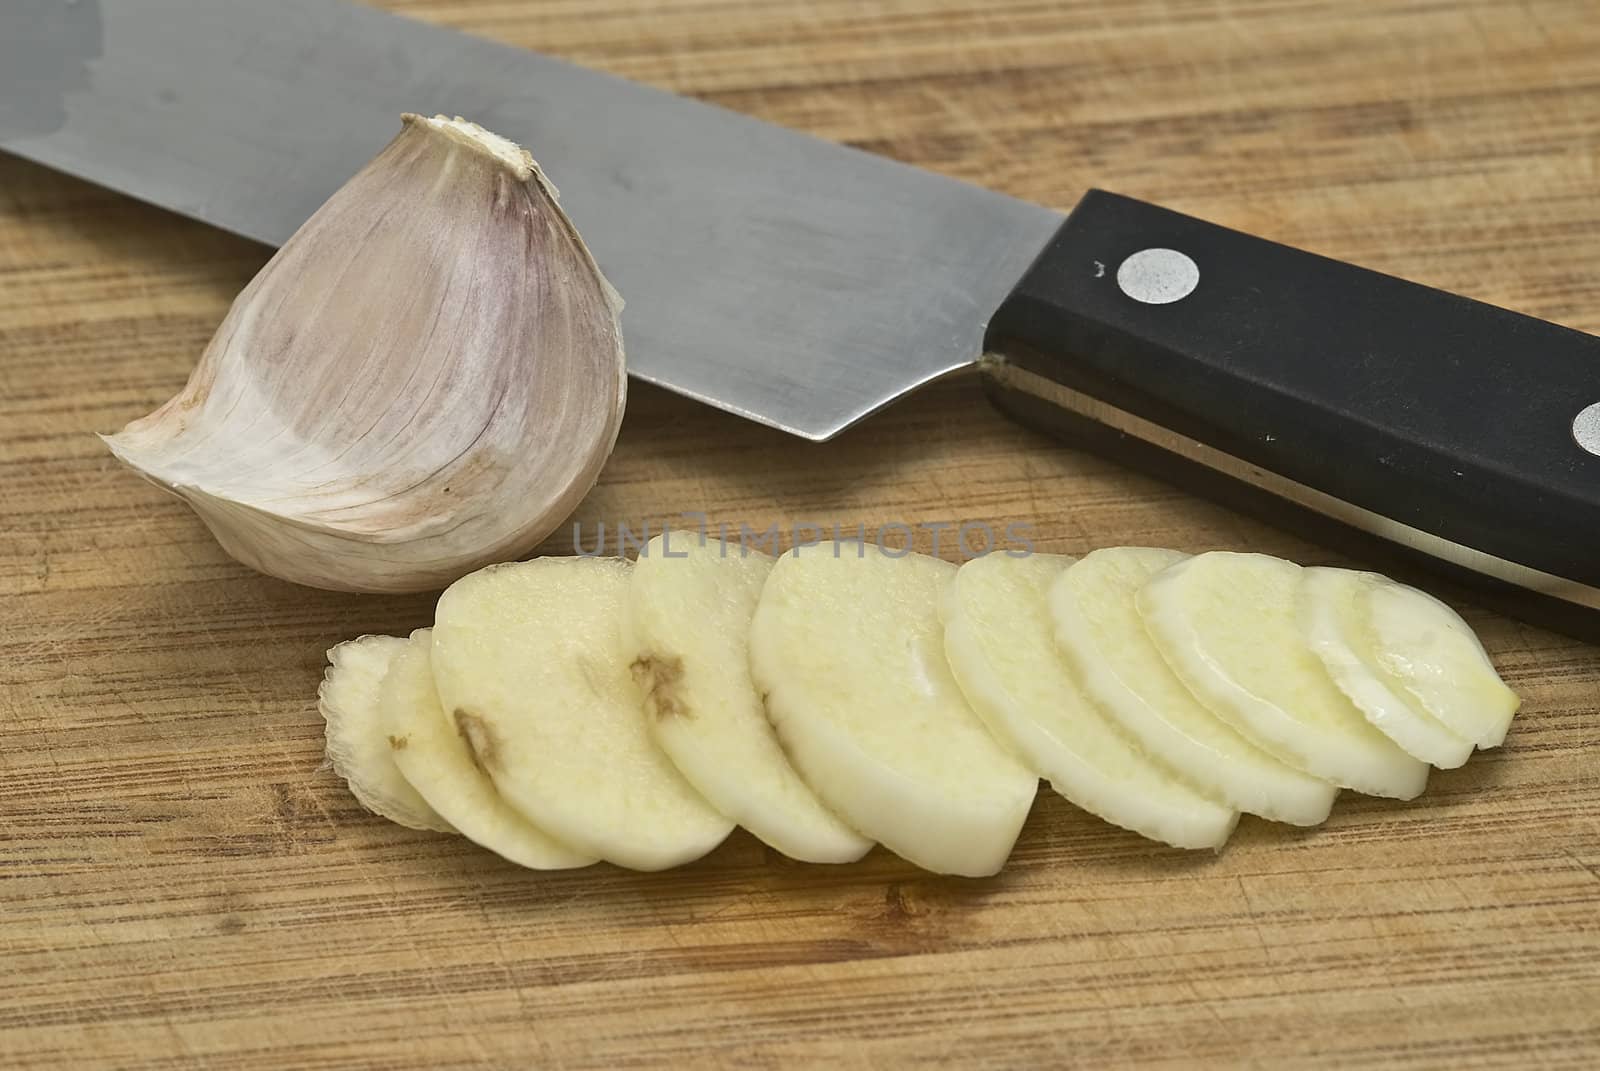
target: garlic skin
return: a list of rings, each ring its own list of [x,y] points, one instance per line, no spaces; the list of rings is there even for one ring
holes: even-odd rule
[[[267,574],[322,589],[394,593],[438,589],[478,567],[525,553],[562,522],[593,485],[616,440],[625,404],[626,375],[617,296],[557,202],[557,193],[527,152],[465,120],[406,115],[401,133],[306,222],[240,293],[180,394],[104,441],[116,457],[192,506],[230,556]]]

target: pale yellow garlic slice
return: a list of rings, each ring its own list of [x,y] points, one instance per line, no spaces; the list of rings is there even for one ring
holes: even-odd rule
[[[840,864],[860,858],[873,844],[826,808],[791,767],[767,719],[748,666],[748,636],[751,619],[773,559],[757,550],[679,530],[654,537],[640,553],[632,571],[624,617],[625,654],[644,692],[647,723],[652,737],[690,783],[723,814],[772,847],[796,860]]]
[[[1110,823],[1178,848],[1215,848],[1223,845],[1237,822],[1238,812],[1199,793],[1141,752],[1139,746],[1085,696],[1055,644],[1047,594],[1074,559],[1046,554],[1017,557],[994,553],[965,562],[945,589],[941,604],[945,650],[951,669],[969,703],[996,736],[1067,799]]]
[[[507,805],[481,767],[462,730],[452,724],[439,703],[432,670],[430,629],[416,630],[394,659],[380,689],[381,731],[398,769],[430,806],[470,840],[519,865],[535,869],[565,869],[593,864],[597,858],[569,849]]]
[[[1364,610],[1376,662],[1406,694],[1447,727],[1485,749],[1501,745],[1521,700],[1500,678],[1477,636],[1455,611],[1435,597],[1411,587],[1391,581],[1368,585]]]
[[[658,870],[702,857],[725,838],[733,826],[690,786],[649,737],[640,691],[621,643],[620,628],[631,565],[610,558],[540,558],[533,561],[492,566],[456,581],[437,602],[432,651],[434,677],[442,707],[504,799],[533,824],[579,852],[639,870]]]
[[[1379,575],[1325,567],[1304,568],[1296,596],[1297,618],[1304,641],[1319,658],[1337,686],[1359,708],[1369,722],[1414,757],[1443,769],[1462,766],[1473,750],[1472,742],[1444,725],[1417,702],[1383,667],[1367,610],[1367,595],[1373,587],[1392,583]]]
[[[767,578],[750,629],[750,662],[753,681],[765,696],[768,713],[794,767],[818,796],[850,825],[911,862],[934,872],[973,876],[992,874],[1003,867],[1037,792],[1037,776],[998,743],[967,704],[945,660],[938,609],[941,590],[957,571],[955,565],[919,554],[899,556],[860,543],[826,542],[782,555]]]
[[[325,748],[329,763],[364,808],[401,825],[414,829],[454,832],[452,825],[437,813],[406,779],[395,763],[381,726],[380,690],[396,657],[407,648],[407,640],[396,636],[368,635],[338,644],[326,653],[330,664],[318,691],[318,708],[325,721]]]
[[[1317,825],[1328,818],[1338,787],[1284,763],[1251,742],[1200,702],[1172,671],[1149,636],[1135,602],[1138,592],[1151,578],[1189,556],[1162,548],[1118,547],[1096,550],[1069,567],[1051,587],[1050,602],[1057,643],[1087,695],[1152,757],[1205,794],[1239,810],[1277,821],[1303,826]]]
[[[1195,696],[1247,738],[1285,762],[1311,774],[1367,794],[1412,799],[1424,790],[1429,766],[1408,755],[1374,727],[1338,688],[1303,640],[1295,618],[1295,594],[1301,577],[1298,564],[1261,554],[1209,552],[1175,564],[1145,583],[1136,601],[1147,630],[1171,668]]]

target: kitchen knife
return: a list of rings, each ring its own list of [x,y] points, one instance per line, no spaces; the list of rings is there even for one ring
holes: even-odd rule
[[[401,110],[463,114],[529,147],[565,189],[564,204],[628,303],[624,321],[632,372],[640,378],[809,439],[825,440],[915,387],[976,362],[993,399],[1013,416],[1320,537],[1372,538],[1486,584],[1516,611],[1573,632],[1600,634],[1600,340],[1544,322],[1279,245],[1110,193],[1092,191],[1068,215],[525,51],[335,0],[12,0],[0,15],[0,148],[266,243],[279,243],[392,136]]]

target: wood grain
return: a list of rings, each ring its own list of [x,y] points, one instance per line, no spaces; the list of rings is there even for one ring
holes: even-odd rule
[[[1600,1063],[1600,651],[1462,605],[1526,704],[1505,747],[1441,774],[1414,804],[1345,797],[1326,828],[1298,833],[1249,819],[1219,856],[1158,849],[1043,794],[1008,869],[992,881],[938,880],[879,853],[835,870],[785,863],[740,832],[707,860],[670,874],[520,872],[453,838],[410,833],[363,814],[321,763],[314,697],[325,647],[363,631],[401,632],[428,622],[429,598],[352,598],[301,590],[251,574],[224,557],[189,511],[117,467],[95,439],[172,395],[264,250],[10,158],[0,158],[0,976],[0,1065],[37,1067],[949,1066],[1592,1067]],[[406,13],[534,47],[1064,208],[1091,182],[1586,329],[1599,331],[1600,21],[1590,0],[1523,2],[851,0],[404,0]],[[937,386],[826,446],[809,447],[648,388],[636,390],[616,457],[578,518],[637,523],[691,509],[732,522],[1029,521],[1042,548],[1070,552],[1121,542],[1256,549],[1330,562],[1323,550],[1007,425],[960,379]]]

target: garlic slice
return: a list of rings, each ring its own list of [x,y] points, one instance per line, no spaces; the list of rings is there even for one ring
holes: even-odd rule
[[[407,779],[396,762],[382,725],[381,704],[384,682],[409,641],[401,636],[366,635],[338,644],[327,652],[329,665],[318,691],[318,707],[325,721],[326,757],[334,772],[345,781],[358,802],[368,810],[407,828],[456,833],[452,824],[440,815]]]
[[[401,133],[305,223],[240,294],[180,394],[104,441],[119,459],[191,504],[227,552],[247,565],[286,580],[333,590],[398,592],[436,589],[483,565],[524,554],[560,523],[595,482],[616,438],[627,387],[617,297],[557,202],[557,195],[527,151],[464,120],[406,115]]]

